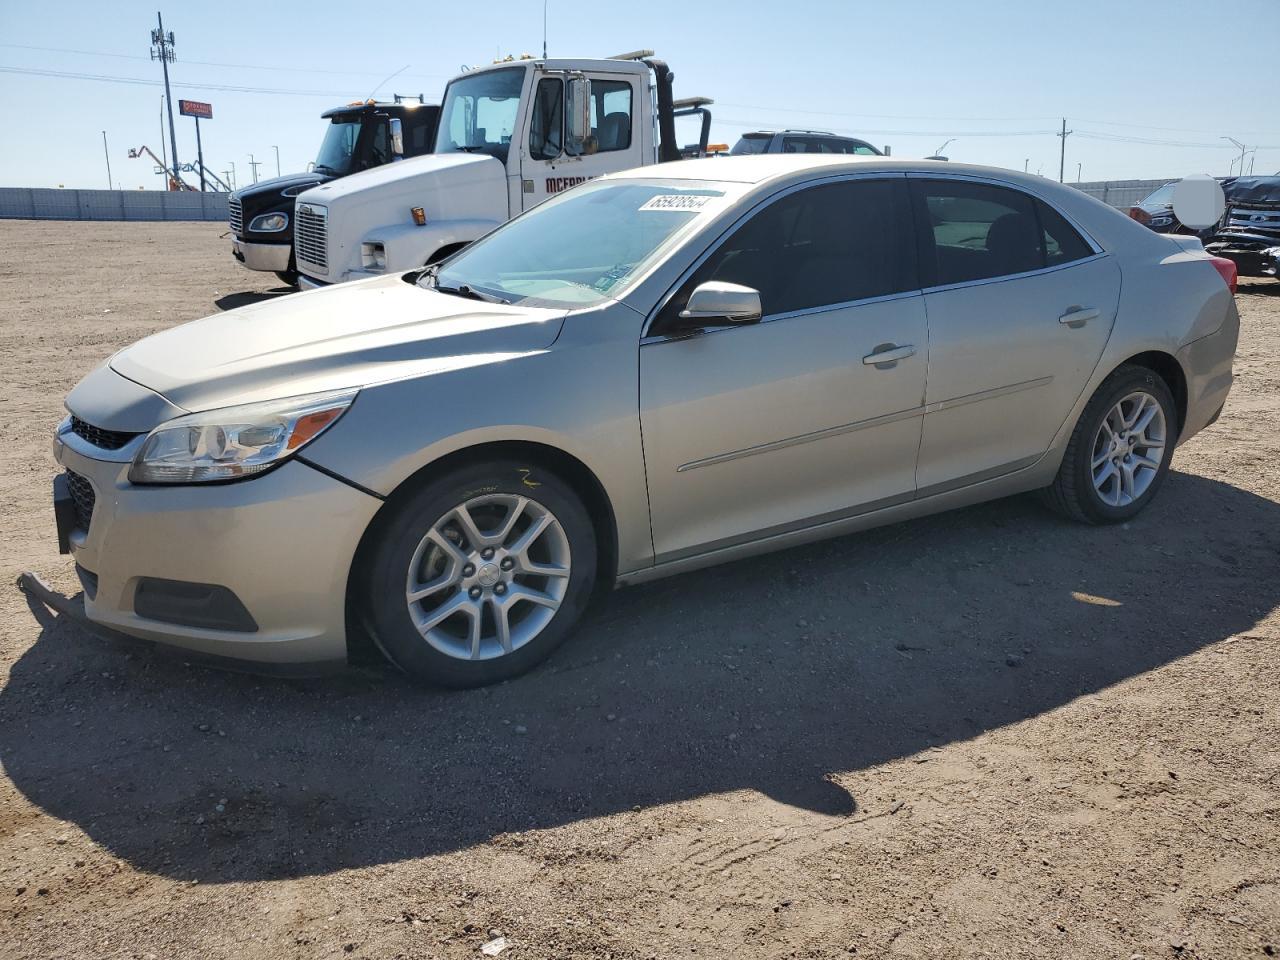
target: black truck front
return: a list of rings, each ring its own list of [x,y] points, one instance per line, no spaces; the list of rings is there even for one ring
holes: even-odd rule
[[[292,242],[292,217],[296,195],[332,178],[317,172],[273,178],[238,190],[229,197],[229,220],[232,236],[232,251],[236,259],[249,269],[274,273],[283,281],[292,285],[297,279]]]

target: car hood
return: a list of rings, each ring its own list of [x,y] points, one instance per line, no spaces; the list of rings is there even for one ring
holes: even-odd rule
[[[315,186],[332,179],[331,175],[314,172],[307,172],[281,176],[260,181],[255,184],[245,186],[236,191],[233,195],[242,199],[267,194],[277,194],[287,188],[299,186]]]
[[[112,370],[188,412],[373,384],[508,359],[547,349],[557,337],[566,311],[480,302],[419,288],[394,275],[274,299],[182,325],[144,339],[116,354],[108,363]]]

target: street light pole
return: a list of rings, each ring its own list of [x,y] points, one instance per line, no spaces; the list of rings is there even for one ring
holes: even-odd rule
[[[1220,136],[1221,139],[1227,140],[1241,151],[1239,159],[1240,167],[1239,173],[1243,176],[1243,166],[1246,148],[1246,145],[1231,137],[1227,136]],[[1234,159],[1229,167],[1229,175],[1232,168],[1235,164]]]
[[[254,161],[254,156],[251,152],[249,155],[249,164],[251,168],[254,185],[258,183],[257,166],[261,165],[261,162]]]
[[[273,144],[273,148],[275,152],[276,163],[277,169],[277,177],[281,176],[281,171],[279,151],[279,147]]]
[[[106,132],[103,130],[102,132],[104,148],[104,155],[106,160],[106,164],[108,176],[108,189],[112,189],[112,178]]]

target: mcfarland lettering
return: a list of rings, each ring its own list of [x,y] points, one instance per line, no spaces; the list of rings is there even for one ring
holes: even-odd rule
[[[551,194],[560,192],[587,181],[591,177],[580,176],[575,177],[562,177],[546,178],[545,183],[546,193]]]

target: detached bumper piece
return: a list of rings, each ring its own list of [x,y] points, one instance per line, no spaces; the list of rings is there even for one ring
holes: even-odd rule
[[[134,611],[139,617],[182,626],[247,633],[257,632],[258,625],[242,602],[233,591],[223,586],[147,577],[139,578],[134,595]]]

